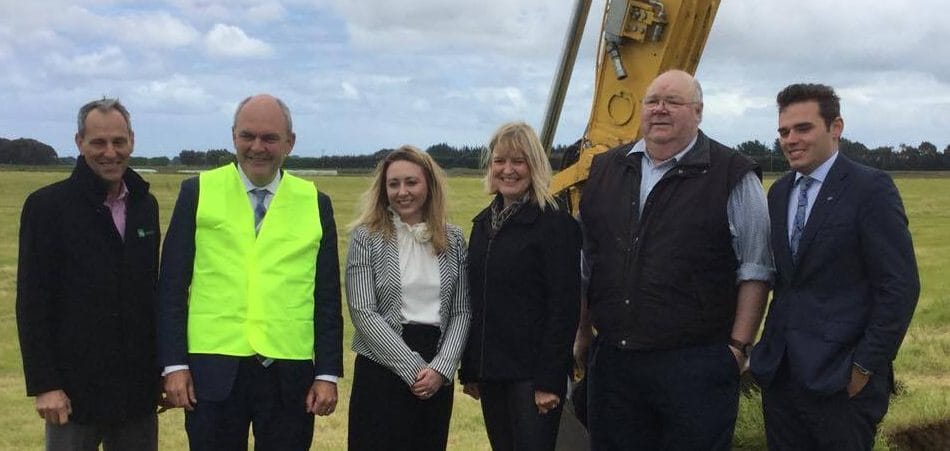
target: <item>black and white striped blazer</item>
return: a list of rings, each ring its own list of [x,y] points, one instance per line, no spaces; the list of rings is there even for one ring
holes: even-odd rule
[[[402,303],[398,248],[396,237],[386,240],[382,234],[370,232],[364,225],[357,226],[351,233],[347,257],[345,281],[348,307],[355,330],[352,347],[355,352],[387,367],[409,385],[414,383],[418,372],[426,367],[431,367],[445,377],[447,382],[453,380],[467,339],[471,313],[468,296],[466,261],[467,251],[463,233],[457,226],[446,224],[447,248],[438,258],[440,277],[440,335],[438,353],[431,362],[424,361],[421,356],[406,345],[402,338],[401,309]]]

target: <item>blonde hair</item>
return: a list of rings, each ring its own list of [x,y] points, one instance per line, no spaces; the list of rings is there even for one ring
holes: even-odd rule
[[[486,169],[486,173],[483,181],[486,192],[490,194],[496,194],[498,189],[493,186],[491,162],[492,156],[496,151],[517,151],[523,153],[530,171],[531,182],[528,190],[529,198],[543,210],[548,208],[556,210],[558,206],[553,196],[548,190],[552,175],[552,169],[546,154],[534,129],[524,122],[508,122],[500,126],[491,137],[488,147],[483,153],[482,162]]]
[[[404,145],[390,153],[377,164],[371,186],[362,196],[362,210],[358,218],[350,226],[350,230],[364,224],[370,231],[384,235],[388,239],[392,239],[395,233],[395,227],[389,209],[389,201],[386,188],[386,173],[390,165],[396,161],[407,161],[421,167],[425,176],[427,187],[427,199],[423,207],[423,220],[427,225],[432,236],[432,246],[437,255],[442,253],[447,248],[446,225],[446,178],[444,172],[430,155],[411,145]]]

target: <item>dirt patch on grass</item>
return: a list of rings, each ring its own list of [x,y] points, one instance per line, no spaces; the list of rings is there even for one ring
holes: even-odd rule
[[[950,450],[950,418],[940,420],[930,423],[921,425],[917,425],[896,430],[888,434],[888,441],[894,451],[919,451],[942,450]]]

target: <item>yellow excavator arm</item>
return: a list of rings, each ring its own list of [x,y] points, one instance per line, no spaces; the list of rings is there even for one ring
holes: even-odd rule
[[[576,208],[582,186],[587,177],[593,157],[611,148],[638,138],[643,94],[651,81],[662,72],[672,69],[681,69],[693,74],[696,69],[721,0],[608,0],[604,15],[596,69],[596,79],[590,117],[586,130],[580,141],[576,161],[556,174],[552,182],[551,191],[571,199],[572,208]],[[542,132],[542,141],[546,149],[550,149],[573,64],[591,0],[578,0],[549,103]]]

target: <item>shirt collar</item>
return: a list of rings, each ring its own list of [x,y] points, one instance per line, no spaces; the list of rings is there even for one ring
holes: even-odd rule
[[[695,145],[698,139],[698,133],[684,148],[669,159],[662,162],[654,162],[646,152],[646,144],[644,139],[638,140],[633,147],[627,154],[628,156],[637,153],[643,153],[644,155],[651,165],[659,166],[669,164],[674,164],[682,159]]]
[[[275,194],[278,186],[279,186],[282,174],[281,175],[282,170],[278,170],[273,180],[264,186],[258,186],[251,182],[239,164],[236,164],[241,179],[247,192],[249,192],[255,189],[266,189],[270,194]]]
[[[838,155],[838,150],[835,150],[829,158],[809,174],[803,174],[799,172],[796,172],[795,182],[797,183],[800,178],[807,175],[820,183],[823,183]]]
[[[113,198],[110,193],[107,193],[104,203],[105,204],[116,202],[123,201],[128,197],[129,191],[127,186],[124,180],[120,180],[120,191],[118,195]]]

